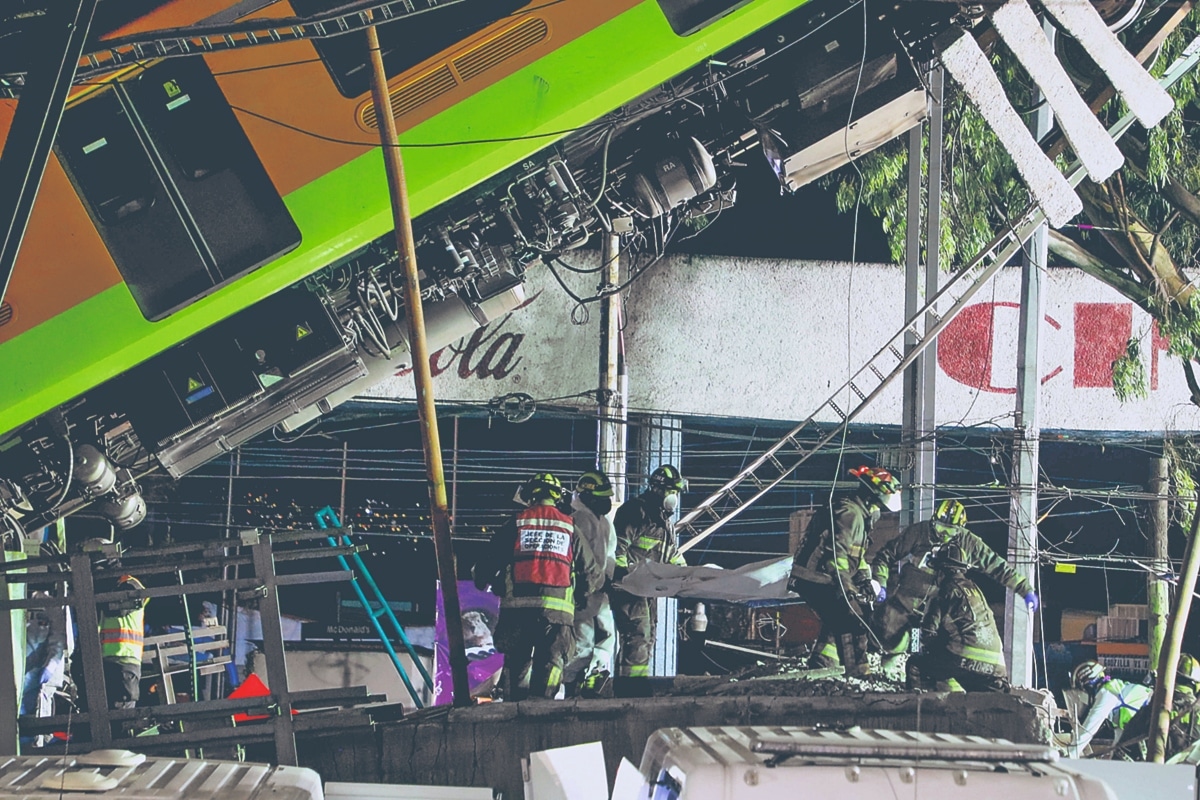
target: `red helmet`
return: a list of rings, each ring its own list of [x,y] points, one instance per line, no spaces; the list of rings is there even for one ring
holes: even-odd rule
[[[865,487],[871,491],[878,500],[881,506],[887,507],[891,497],[899,492],[899,483],[887,470],[877,467],[864,466],[850,469],[849,474],[859,479]]]

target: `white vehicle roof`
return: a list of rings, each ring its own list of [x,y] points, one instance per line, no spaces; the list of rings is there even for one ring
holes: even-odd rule
[[[94,798],[119,798],[125,800],[268,800],[323,800],[320,776],[311,769],[224,761],[152,758],[122,750],[102,750],[80,755],[0,757],[0,800],[48,800]]]
[[[1116,795],[1099,779],[1067,770],[1056,764],[1058,754],[1049,746],[1016,744],[986,737],[862,729],[834,730],[784,726],[661,728],[649,738],[640,769],[646,781],[663,787],[655,796],[683,800],[733,800],[789,796],[802,788],[804,796],[833,800],[886,797],[918,797],[922,800],[1013,800],[1063,800],[1116,800]]]

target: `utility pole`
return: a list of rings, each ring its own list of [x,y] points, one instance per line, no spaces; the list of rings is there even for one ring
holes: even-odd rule
[[[1048,227],[1044,222],[1028,241],[1023,257],[1019,322],[1016,402],[1014,428],[1012,490],[1010,508],[1008,558],[1018,573],[1037,589],[1037,528],[1038,512],[1040,353],[1039,329],[1044,316],[1043,273],[1047,263],[1048,245]],[[1013,686],[1032,687],[1034,682],[1033,659],[1034,618],[1027,608],[1024,598],[1009,589],[1006,593],[1004,639],[1004,652]],[[1040,141],[1050,130],[1054,120],[1049,105],[1044,103],[1034,114],[1030,124],[1034,138]],[[1043,30],[1053,47],[1055,30],[1048,21],[1043,23]],[[1040,92],[1035,95],[1035,102],[1042,99]]]
[[[606,294],[601,302],[598,413],[598,466],[611,481],[614,491],[614,504],[620,504],[626,497],[627,421],[627,378],[621,337],[622,317],[622,298],[614,289],[620,285],[620,236],[615,234],[607,234],[602,241],[602,266],[600,292]]]
[[[420,428],[424,452],[438,573],[441,584],[449,645],[454,705],[467,705],[471,703],[451,528],[421,296],[405,175],[376,26],[370,25],[366,30],[372,73],[371,90],[377,116],[392,208],[397,247],[404,274],[404,297]]]
[[[923,126],[916,126],[909,131],[909,151],[905,281],[905,320],[911,319],[938,289],[939,253],[941,218],[940,196],[944,145],[942,103],[944,72],[940,66],[929,72],[929,163],[927,185],[928,198],[925,217],[926,253],[923,265],[921,257],[921,206]],[[936,341],[929,344],[904,374],[902,429],[902,452],[913,457],[905,482],[901,522],[902,529],[918,521],[930,518],[933,512],[936,457],[934,434],[936,423],[935,387],[937,370]],[[918,345],[915,333],[905,332],[906,353]],[[926,328],[935,322],[926,320]]]
[[[1149,661],[1152,669],[1157,668],[1165,635],[1169,606],[1169,584],[1165,577],[1171,570],[1168,549],[1168,462],[1165,457],[1151,458],[1148,491],[1157,497],[1150,503],[1150,518],[1151,538],[1149,544],[1151,571],[1147,578]]]

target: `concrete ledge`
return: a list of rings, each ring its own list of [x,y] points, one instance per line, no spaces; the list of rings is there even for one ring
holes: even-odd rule
[[[622,756],[638,765],[647,736],[660,727],[731,725],[816,725],[869,727],[988,736],[1020,742],[1045,742],[1040,709],[1018,696],[985,693],[951,694],[868,693],[844,696],[800,697],[761,695],[709,697],[662,697],[616,700],[534,701],[495,704],[463,709],[431,709],[353,736],[306,736],[300,744],[301,765],[314,768],[327,780],[474,786],[502,789],[506,798],[523,798],[520,760],[533,751],[593,741],[603,741],[610,781]]]

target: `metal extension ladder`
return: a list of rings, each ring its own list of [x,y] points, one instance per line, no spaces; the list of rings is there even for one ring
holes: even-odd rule
[[[983,252],[952,276],[927,303],[912,316],[900,330],[818,409],[720,488],[682,517],[676,527],[680,539],[691,536],[680,548],[683,553],[707,538],[769,492],[833,439],[838,438],[859,413],[876,398],[890,382],[901,375],[946,326],[950,324],[974,296],[1011,257],[1047,218],[1040,208],[1033,206],[1006,232],[996,237]],[[1192,41],[1159,82],[1168,89],[1200,62],[1200,37]],[[1126,114],[1107,131],[1114,140],[1120,138],[1134,122],[1133,114]],[[1077,187],[1087,174],[1082,165],[1076,162],[1066,176],[1072,188]],[[815,421],[822,413],[841,419],[832,429]],[[796,437],[803,431],[813,431],[818,437],[815,444],[807,445]],[[905,336],[911,336],[913,343],[906,352]]]
[[[357,552],[353,552],[349,555],[353,568],[345,556],[337,556],[338,560],[343,569],[353,572],[355,577],[351,584],[371,623],[417,708],[423,708],[423,704],[406,671],[401,663],[379,617],[386,617],[428,688],[433,691],[434,683],[369,570]],[[341,529],[341,523],[336,512],[331,507],[327,506],[314,514],[319,529]],[[348,535],[340,533],[326,537],[330,547],[353,546]],[[368,600],[360,584],[360,577],[372,592],[377,608]]]

